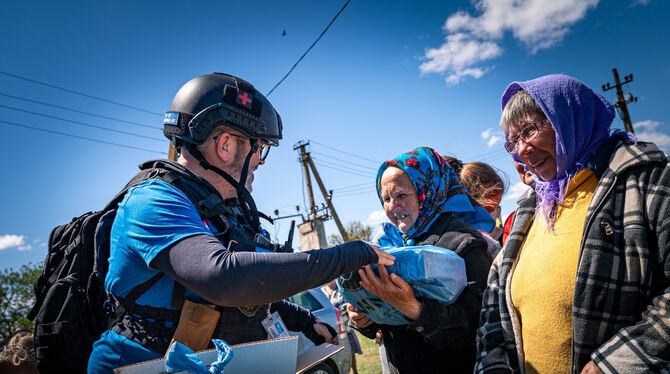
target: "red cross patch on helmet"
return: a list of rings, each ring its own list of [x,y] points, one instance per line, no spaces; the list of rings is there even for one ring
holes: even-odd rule
[[[253,96],[248,94],[248,92],[241,90],[239,90],[237,95],[236,98],[236,103],[241,105],[249,109],[251,109],[253,100]]]

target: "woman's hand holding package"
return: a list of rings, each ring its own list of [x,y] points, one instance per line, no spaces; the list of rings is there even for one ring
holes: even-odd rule
[[[370,325],[373,321],[368,317],[364,314],[360,312],[353,306],[349,304],[347,307],[347,313],[350,319],[356,328],[364,328]]]
[[[369,265],[358,271],[361,278],[360,285],[372,294],[395,307],[408,318],[414,320],[418,319],[421,309],[421,303],[414,297],[414,293],[410,285],[396,274],[389,274],[384,266],[378,266],[379,276],[377,276]]]

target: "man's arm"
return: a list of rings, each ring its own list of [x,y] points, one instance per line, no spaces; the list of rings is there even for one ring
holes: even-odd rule
[[[230,252],[217,239],[210,235],[202,234],[185,238],[160,252],[151,263],[151,266],[157,268],[210,302],[223,306],[238,306],[278,301],[302,291],[324,284],[345,272],[351,272],[367,264],[376,262],[378,258],[374,248],[360,241],[356,241],[325,249],[293,253]]]
[[[320,324],[325,327],[332,338],[337,338],[337,332],[331,326],[308,310],[286,300],[282,300],[271,305],[271,312],[277,311],[287,328],[292,331],[300,331],[316,345],[320,345],[326,341],[325,337],[315,330],[315,325]]]

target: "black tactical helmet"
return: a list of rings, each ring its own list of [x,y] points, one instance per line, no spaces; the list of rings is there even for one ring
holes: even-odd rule
[[[282,125],[280,117],[269,101],[249,83],[235,76],[219,73],[213,73],[194,78],[181,87],[174,98],[169,110],[165,115],[164,124],[164,134],[169,140],[174,140],[177,149],[186,143],[198,145],[203,143],[214,128],[219,125],[225,125],[240,131],[245,135],[253,139],[261,139],[271,145],[278,146],[279,141],[282,137]]]

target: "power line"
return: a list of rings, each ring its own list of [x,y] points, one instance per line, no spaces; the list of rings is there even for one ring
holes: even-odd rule
[[[322,163],[329,165],[343,168],[357,172],[365,174],[376,175],[376,171],[367,170],[359,168],[349,165],[338,163],[336,163],[318,158],[312,157],[313,160],[317,160]]]
[[[344,169],[339,167],[331,166],[324,164],[323,165],[323,161],[319,161],[319,162],[315,161],[315,163],[316,163],[322,167],[329,169],[335,170],[352,175],[361,177],[370,178],[374,178],[370,175],[366,174],[364,174],[351,170]]]
[[[63,118],[42,113],[27,110],[15,107],[0,104],[0,108],[18,111],[43,117],[58,120],[75,124],[107,131],[136,137],[163,142],[167,139],[157,138],[129,132],[109,128],[78,121]]]
[[[334,193],[338,195],[342,195],[346,194],[371,191],[376,191],[376,186],[372,185],[368,185],[368,186],[350,190],[344,191],[333,190]]]
[[[349,4],[350,0],[347,0],[343,6],[337,13],[326,27],[318,37],[296,62],[288,72],[266,95],[266,97],[270,95],[291,73],[295,68],[298,64],[316,44],[327,31],[340,14],[346,7]]]
[[[374,193],[376,194],[376,190],[367,190],[369,191],[364,191],[355,193],[351,193],[338,195],[333,195],[333,198],[338,197],[347,197],[354,196],[365,195],[369,194]]]
[[[1,74],[14,78],[45,86],[66,92],[97,100],[108,103],[147,113],[157,115],[162,117],[164,114],[155,112],[145,109],[130,105],[99,97],[66,88],[43,82],[39,81],[29,78],[5,72],[0,71],[0,75]]]
[[[369,182],[365,182],[367,183],[364,183],[352,185],[336,188],[333,190],[337,191],[341,191],[350,189],[354,189],[358,188],[362,186],[368,186],[369,184]]]
[[[312,154],[316,154],[327,158],[335,161],[340,162],[346,165],[346,167],[352,167],[352,163],[351,161],[346,160],[339,158],[323,153],[316,151],[311,151]],[[359,164],[355,164],[354,166],[358,168],[366,169],[367,170],[376,172],[378,168]]]
[[[66,136],[89,141],[110,145],[126,148],[154,153],[157,153],[166,155],[166,152],[161,152],[145,148],[110,142],[102,140],[75,135],[47,129],[40,128],[32,126],[14,122],[0,120],[0,123],[12,126],[20,127],[59,135]]]
[[[125,120],[89,112],[87,112],[71,108],[53,104],[18,96],[8,94],[0,92],[0,96],[3,96],[18,100],[34,103],[59,109],[87,115],[95,117],[104,119],[111,120],[136,126],[154,129],[162,130],[162,127],[148,125],[132,121]]]
[[[338,149],[310,139],[310,142],[321,146],[332,150],[349,156],[353,157],[358,160],[363,160],[374,163],[376,165],[380,165],[381,163],[380,161],[367,158],[366,158],[362,156],[353,154],[349,152]]]

